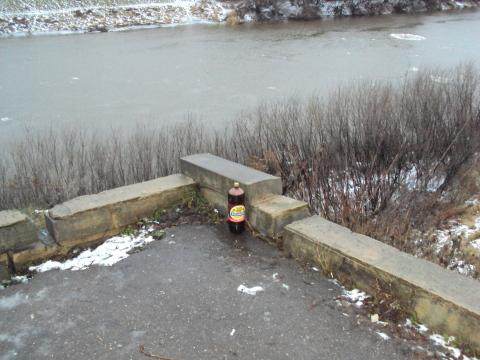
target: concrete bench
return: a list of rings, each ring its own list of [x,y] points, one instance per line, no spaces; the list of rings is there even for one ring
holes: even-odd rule
[[[305,202],[292,199],[282,196],[282,183],[280,178],[210,154],[195,154],[181,159],[181,169],[182,173],[192,178],[199,184],[202,195],[212,204],[220,210],[227,213],[227,192],[237,180],[246,193],[247,219],[253,227],[263,235],[272,238],[276,238],[280,236],[285,225],[295,220],[301,219],[309,215],[308,206]]]
[[[278,246],[282,247],[282,243],[279,238],[282,234],[285,226],[293,222],[310,216],[308,204],[304,202],[280,195],[274,195],[252,205],[249,212],[249,221],[263,236],[275,239]]]
[[[78,197],[56,206],[49,210],[45,216],[47,227],[51,235],[58,244],[69,247],[88,244],[119,233],[127,226],[133,224],[146,217],[151,216],[158,208],[167,208],[182,202],[196,190],[196,185],[192,179],[182,175],[178,174],[105,191],[97,194]]]
[[[181,159],[181,172],[195,180],[199,185],[206,196],[212,200],[219,208],[225,209],[227,192],[232,187],[234,182],[238,181],[240,185],[245,191],[247,204],[251,204],[271,194],[282,194],[282,183],[280,178],[210,154],[195,154]]]

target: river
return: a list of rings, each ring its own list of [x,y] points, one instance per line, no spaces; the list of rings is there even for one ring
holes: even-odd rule
[[[151,125],[178,122],[191,115],[213,127],[219,127],[263,101],[281,99],[292,95],[307,96],[313,93],[324,94],[341,84],[354,80],[398,79],[410,72],[433,66],[449,66],[471,61],[480,66],[480,11],[456,11],[419,15],[400,15],[324,20],[308,22],[254,23],[236,26],[218,25],[190,25],[120,32],[65,35],[0,38],[0,143],[4,144],[19,135],[25,126],[34,128],[67,124],[81,128],[94,126],[99,129],[118,127],[128,129],[138,122]],[[390,34],[417,34],[421,40],[403,40]]]

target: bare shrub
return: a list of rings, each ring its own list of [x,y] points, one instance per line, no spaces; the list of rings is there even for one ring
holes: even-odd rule
[[[182,124],[155,129],[139,126],[128,134],[111,129],[109,136],[99,135],[93,130],[81,130],[70,128],[55,129],[52,127],[44,131],[26,129],[23,138],[10,146],[9,152],[0,163],[0,209],[31,206],[48,207],[76,196],[93,193],[178,172],[178,162],[180,157],[191,153],[214,150],[215,134],[206,133],[203,127],[190,120]]]
[[[471,66],[465,65],[448,72],[432,70],[407,79],[399,86],[382,83],[365,83],[338,90],[326,99],[314,97],[305,103],[293,100],[263,105],[242,122],[236,122],[237,147],[250,163],[260,164],[265,169],[281,175],[286,193],[309,202],[312,210],[331,220],[413,252],[409,236],[411,229],[418,229],[421,221],[432,220],[430,216],[440,204],[440,196],[451,184],[460,170],[479,150],[480,130],[480,112],[478,72]]]
[[[425,229],[433,222],[441,199],[453,185],[457,186],[462,169],[479,152],[480,136],[480,100],[478,71],[472,66],[465,65],[449,71],[430,70],[407,78],[400,84],[367,82],[338,89],[326,98],[314,96],[305,101],[293,98],[277,102],[263,104],[253,111],[242,115],[222,131],[213,131],[191,120],[181,124],[154,128],[139,126],[128,134],[113,129],[108,136],[97,136],[95,132],[75,129],[49,129],[43,132],[26,130],[23,138],[12,145],[0,163],[0,208],[25,207],[30,205],[47,207],[73,197],[178,172],[179,157],[200,152],[209,152],[282,176],[284,193],[308,202],[312,210],[331,220],[411,252],[415,252],[411,241],[413,229]]]

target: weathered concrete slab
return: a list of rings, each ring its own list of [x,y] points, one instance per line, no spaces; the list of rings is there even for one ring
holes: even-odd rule
[[[16,225],[14,224],[20,223],[28,219],[26,215],[17,210],[3,210],[5,211],[0,211],[0,228],[11,226]]]
[[[399,339],[383,340],[374,332],[379,329],[368,320],[359,324],[354,316],[348,317],[342,314],[346,309],[337,305],[335,299],[342,291],[320,274],[302,267],[291,259],[287,259],[276,249],[246,234],[231,236],[224,225],[219,227],[195,226],[182,226],[168,231],[167,238],[176,240],[174,244],[162,240],[153,242],[145,249],[110,267],[93,267],[84,271],[54,271],[38,274],[28,283],[16,285],[0,291],[0,343],[1,355],[8,359],[51,359],[55,360],[84,359],[114,360],[123,359],[148,359],[138,351],[140,343],[148,351],[166,358],[190,360],[237,359],[241,360],[270,359],[280,360],[293,359],[385,359],[394,360],[411,358],[412,353],[409,346]],[[254,296],[238,292],[237,287],[242,284],[249,287],[262,286],[265,290]],[[281,282],[271,277],[276,272]],[[322,304],[312,307],[312,303]]]
[[[63,246],[68,247],[91,243],[119,233],[125,227],[153,214],[158,209],[167,208],[186,200],[196,189],[195,183],[191,178],[178,174],[106,191],[98,194],[79,197],[56,206],[47,212],[45,217],[48,230],[54,239]]]
[[[443,268],[425,260],[414,257],[366,236],[353,233],[348,229],[328,221],[318,216],[314,216],[285,226],[284,248],[298,260],[315,262],[327,273],[331,273],[343,283],[359,288],[375,295],[379,288],[394,295],[404,309],[415,315],[419,322],[423,322],[438,333],[456,336],[458,340],[480,351],[480,283]]]
[[[31,265],[44,261],[56,255],[60,254],[62,249],[59,245],[55,244],[45,244],[40,241],[37,241],[25,249],[17,252],[11,253],[11,259],[13,263],[14,268],[16,272],[25,270]]]
[[[221,194],[217,192],[207,188],[202,187],[204,188],[200,188],[200,192],[203,197],[215,208],[219,210],[224,214],[226,215],[228,213],[227,202],[227,194]],[[247,205],[247,209],[249,208]]]
[[[4,254],[0,254],[0,282],[2,282],[4,280],[9,280],[10,278],[9,266],[9,262],[8,257],[6,253],[2,253]]]
[[[3,211],[0,211],[0,253],[12,250],[18,250],[26,247],[37,240],[37,236],[35,227],[32,221],[24,214],[16,210],[7,210]]]
[[[282,234],[284,227],[288,224],[294,221],[303,219],[311,215],[310,214],[307,203],[280,195],[274,195],[266,199],[251,206],[248,214],[248,218],[252,226],[263,235],[271,238],[278,239]]]
[[[182,173],[192,178],[199,184],[201,188],[206,188],[213,191],[226,198],[228,190],[232,187],[234,182],[238,181],[246,193],[246,201],[248,205],[264,197],[268,194],[282,194],[282,183],[280,178],[259,171],[225,159],[209,154],[195,154],[181,159],[181,169]]]

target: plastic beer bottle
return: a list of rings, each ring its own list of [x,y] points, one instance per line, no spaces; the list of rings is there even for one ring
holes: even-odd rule
[[[227,220],[230,232],[238,234],[241,233],[245,230],[246,215],[245,200],[245,194],[244,190],[240,188],[240,184],[237,182],[235,182],[233,187],[228,192],[228,216]]]

